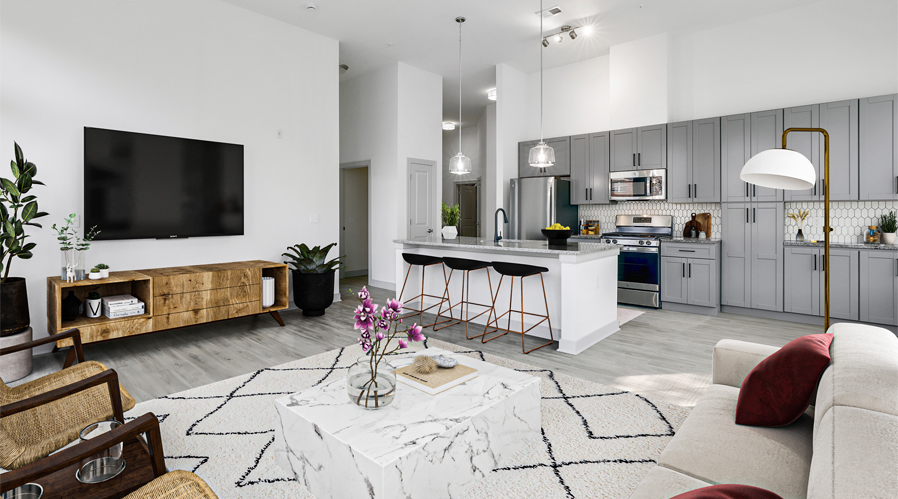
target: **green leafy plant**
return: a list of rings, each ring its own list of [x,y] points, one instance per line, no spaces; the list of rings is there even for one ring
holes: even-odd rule
[[[0,178],[0,192],[3,196],[0,205],[0,271],[4,272],[0,284],[7,280],[13,257],[29,259],[33,256],[32,251],[37,244],[25,241],[29,237],[25,232],[25,226],[43,227],[39,224],[32,221],[48,215],[48,213],[39,211],[36,196],[27,194],[34,185],[45,185],[34,179],[37,173],[36,166],[25,159],[21,148],[18,144],[14,143],[15,158],[10,165],[14,180]]]
[[[111,268],[107,265],[102,263],[95,265],[95,268],[102,270],[105,270]]]
[[[84,238],[79,237],[73,225],[75,222],[76,214],[72,213],[64,218],[66,225],[59,227],[54,223],[51,228],[57,232],[57,240],[60,242],[61,250],[69,250],[74,249],[80,251],[85,251],[90,248],[90,244],[101,231],[98,230],[96,225],[90,228]]]
[[[93,300],[99,299],[100,297],[99,293],[97,292],[89,292],[87,298]]]
[[[880,230],[884,233],[895,233],[898,228],[898,220],[896,220],[896,211],[891,211],[887,214],[881,214],[879,224]]]
[[[460,218],[460,208],[458,204],[452,206],[442,203],[441,210],[442,220],[443,226],[457,226],[459,222]]]
[[[98,273],[100,272],[99,268],[98,268],[95,267],[90,270],[91,273]]]
[[[325,273],[335,269],[344,268],[339,259],[346,255],[342,255],[329,261],[325,261],[328,253],[337,243],[333,243],[324,247],[316,246],[310,249],[305,243],[293,246],[288,246],[288,250],[293,253],[283,253],[282,255],[293,260],[283,262],[292,266],[294,270],[304,273]]]

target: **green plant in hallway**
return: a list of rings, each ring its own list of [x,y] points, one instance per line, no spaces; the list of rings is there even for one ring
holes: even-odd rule
[[[9,277],[12,262],[14,258],[31,259],[37,243],[27,242],[26,226],[43,228],[33,220],[49,215],[45,212],[39,212],[37,196],[29,194],[34,185],[45,185],[34,178],[38,172],[34,163],[27,161],[20,146],[14,142],[14,158],[10,164],[13,179],[0,178],[0,254],[0,271],[3,275],[0,279],[0,300],[3,304],[0,314],[0,336],[7,336],[19,333],[27,329],[30,323],[25,278],[19,277]]]
[[[445,203],[442,203],[441,208],[441,213],[443,228],[441,231],[443,238],[448,239],[456,238],[458,233],[457,229],[460,219],[460,208],[458,204],[450,206]]]
[[[883,234],[883,242],[886,244],[895,244],[896,240],[896,230],[898,230],[898,220],[896,220],[896,215],[895,211],[891,211],[887,214],[883,214],[880,216],[879,227]]]
[[[291,260],[283,262],[292,266],[294,302],[298,308],[302,309],[305,316],[319,316],[325,314],[325,309],[333,303],[335,282],[335,271],[343,267],[340,260],[341,256],[327,261],[327,253],[337,244],[335,243],[322,247],[316,246],[310,249],[305,243],[287,247],[289,252],[281,254]]]

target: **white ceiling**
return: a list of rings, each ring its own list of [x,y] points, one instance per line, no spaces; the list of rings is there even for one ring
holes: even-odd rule
[[[495,86],[495,64],[504,63],[530,74],[539,70],[539,1],[528,0],[223,0],[238,6],[338,40],[340,44],[340,62],[349,65],[349,71],[340,77],[343,82],[393,61],[400,61],[443,76],[444,119],[458,122],[458,24],[453,20],[458,16],[465,16],[463,44],[463,127],[475,124],[487,103],[486,90]],[[591,24],[592,35],[553,44],[543,52],[547,69],[607,54],[610,46],[665,32],[684,33],[722,25],[811,3],[817,0],[544,0],[544,8],[559,5],[563,13],[544,19],[544,31],[556,30],[563,25]],[[314,12],[305,8],[311,2],[318,8]]]

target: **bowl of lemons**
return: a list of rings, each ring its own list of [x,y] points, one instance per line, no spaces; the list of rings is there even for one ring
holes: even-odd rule
[[[557,246],[558,245],[567,245],[567,239],[574,233],[571,229],[558,223],[554,223],[554,224],[541,230],[542,233],[548,240],[549,245]]]

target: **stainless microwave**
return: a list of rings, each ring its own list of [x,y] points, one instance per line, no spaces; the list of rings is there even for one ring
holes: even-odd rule
[[[610,199],[620,201],[647,200],[666,200],[666,169],[657,169],[655,170],[644,170],[632,171],[610,172]]]

